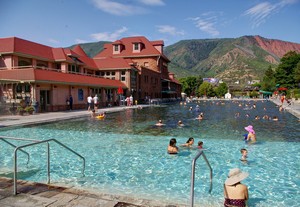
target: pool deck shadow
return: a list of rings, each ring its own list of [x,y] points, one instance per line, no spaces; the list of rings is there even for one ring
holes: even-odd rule
[[[0,177],[0,206],[3,207],[71,207],[79,206],[82,207],[186,207],[188,206],[173,204],[163,204],[162,202],[143,199],[136,199],[129,197],[99,193],[70,187],[64,187],[33,182],[27,181],[18,180],[17,184],[18,188],[18,195],[13,195],[14,184],[11,178]]]

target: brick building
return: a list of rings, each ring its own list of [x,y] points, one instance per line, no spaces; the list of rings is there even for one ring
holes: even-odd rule
[[[91,59],[78,44],[73,49],[59,48],[54,48],[15,37],[0,38],[0,101],[3,103],[19,103],[24,100],[27,105],[33,102],[39,102],[39,112],[50,111],[58,111],[67,109],[66,101],[72,94],[74,109],[85,108],[87,96],[97,94],[100,100],[100,106],[115,105],[119,104],[120,95],[127,96],[132,95],[135,100],[143,100],[147,97],[156,98],[175,98],[180,97],[181,90],[181,86],[171,73],[168,72],[168,64],[170,61],[163,55],[163,41],[150,41],[143,37],[130,37],[121,39],[104,46],[104,50]],[[119,94],[121,90],[123,94]]]

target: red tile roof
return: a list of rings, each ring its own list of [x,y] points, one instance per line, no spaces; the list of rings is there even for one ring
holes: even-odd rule
[[[39,57],[39,59],[45,59],[53,61],[54,59],[52,52],[52,48],[44,45],[33,42],[15,37],[10,37],[8,38],[0,38],[0,53],[18,53],[28,55],[30,55],[34,57]]]
[[[127,87],[120,81],[94,77],[82,75],[64,73],[60,72],[46,70],[30,69],[17,69],[13,70],[0,70],[1,81],[14,81],[35,82],[39,83],[44,82],[44,83],[63,84],[78,85],[91,86],[100,87],[117,88],[121,87],[125,89]]]
[[[95,59],[94,62],[96,63],[97,67],[99,70],[106,69],[128,69],[132,68],[133,62],[132,63],[131,59],[118,58],[106,57],[108,58]]]
[[[104,46],[104,50],[97,54],[93,59],[97,59],[103,57],[107,57],[111,56],[116,57],[128,57],[147,56],[157,56],[162,55],[153,45],[150,41],[143,36],[139,36],[135,37],[129,37],[123,38],[114,42],[110,44],[105,44]],[[122,44],[126,47],[124,48],[126,49],[122,50],[120,54],[114,54],[112,53],[114,44]],[[138,42],[142,43],[146,46],[138,53],[133,53],[133,43],[137,43]]]

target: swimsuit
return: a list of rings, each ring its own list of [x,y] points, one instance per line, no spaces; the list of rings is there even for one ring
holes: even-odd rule
[[[234,206],[237,207],[246,207],[245,200],[243,199],[233,199],[225,198],[224,207]]]

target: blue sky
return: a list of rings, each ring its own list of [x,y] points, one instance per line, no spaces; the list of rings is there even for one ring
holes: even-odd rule
[[[74,44],[101,41],[112,41],[131,36],[144,36],[150,40],[163,40],[166,46],[173,44],[181,40],[190,39],[233,38],[248,35],[258,35],[268,38],[300,43],[300,0],[182,0],[0,0],[0,16],[1,22],[0,37],[9,37],[14,36],[54,47],[66,47]]]

